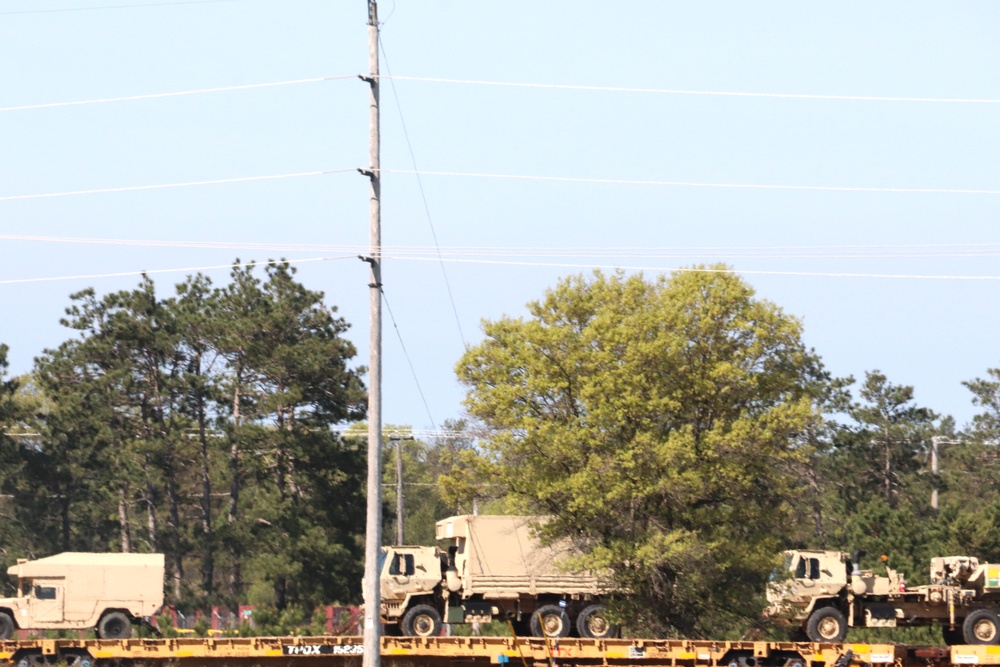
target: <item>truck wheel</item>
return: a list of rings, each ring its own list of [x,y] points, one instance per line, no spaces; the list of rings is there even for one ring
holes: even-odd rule
[[[1000,617],[990,609],[977,609],[968,614],[963,624],[963,635],[966,644],[997,644],[1000,639]]]
[[[407,636],[426,637],[437,636],[440,632],[442,623],[440,614],[434,607],[427,605],[416,605],[406,612],[402,619],[401,625],[402,635]]]
[[[4,640],[8,639],[13,635],[15,627],[12,617],[7,612],[0,612],[0,640]]]
[[[962,644],[964,641],[963,632],[961,628],[956,628],[952,629],[947,624],[942,627],[942,637],[945,644],[949,646]]]
[[[557,605],[544,605],[535,611],[531,616],[530,626],[533,636],[538,637],[559,638],[569,636],[571,626],[569,617],[565,609]]]
[[[617,627],[608,620],[606,614],[606,606],[596,604],[585,607],[577,618],[576,625],[578,633],[581,638],[596,639],[603,639],[613,637],[617,632]]]
[[[845,616],[835,607],[828,606],[815,610],[810,616],[806,628],[806,633],[811,641],[818,642],[838,643],[843,641],[847,632],[847,622]]]
[[[97,632],[98,636],[103,639],[122,639],[130,637],[132,633],[132,626],[131,619],[122,612],[113,611],[105,614],[98,623]]]

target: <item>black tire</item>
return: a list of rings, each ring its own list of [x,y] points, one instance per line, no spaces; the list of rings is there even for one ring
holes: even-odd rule
[[[403,617],[400,625],[403,636],[430,637],[439,635],[442,627],[442,620],[438,611],[433,606],[420,604],[409,609]]]
[[[608,620],[606,614],[607,610],[604,605],[595,604],[585,607],[577,617],[576,626],[580,638],[595,639],[605,639],[613,637],[617,634],[618,628]]]
[[[942,627],[942,637],[945,644],[949,646],[963,644],[964,640],[962,628],[955,628],[953,629],[946,625]]]
[[[532,635],[536,637],[560,638],[569,636],[571,628],[570,619],[565,609],[557,605],[544,605],[532,613],[530,624]]]
[[[814,611],[810,616],[806,625],[806,633],[810,640],[815,642],[836,643],[843,642],[847,632],[847,622],[843,613],[835,607],[822,607]]]
[[[1000,618],[994,611],[987,609],[978,609],[969,613],[963,624],[963,637],[966,644],[973,645],[990,645],[1000,643]]]
[[[12,637],[15,629],[15,625],[11,616],[5,612],[0,612],[0,640],[6,640]]]
[[[126,614],[117,611],[113,611],[105,614],[100,620],[97,627],[97,634],[102,639],[122,639],[129,638],[132,633],[132,621]]]

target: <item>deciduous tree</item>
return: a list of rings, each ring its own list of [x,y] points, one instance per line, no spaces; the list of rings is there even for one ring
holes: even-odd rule
[[[485,448],[497,476],[522,503],[525,510],[555,515],[545,529],[550,536],[575,538],[589,553],[578,565],[605,572],[623,595],[626,610],[643,630],[707,636],[734,634],[759,613],[762,588],[785,530],[790,504],[796,496],[800,438],[819,415],[813,404],[814,356],[801,344],[801,324],[769,301],[759,299],[744,281],[720,267],[654,279],[618,274],[567,278],[529,307],[530,318],[504,318],[484,323],[485,340],[465,353],[456,370],[468,389],[466,408],[492,431]]]

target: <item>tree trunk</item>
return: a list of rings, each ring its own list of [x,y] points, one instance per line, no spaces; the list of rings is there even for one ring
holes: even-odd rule
[[[156,508],[155,489],[151,479],[147,473],[146,497],[147,519],[147,526],[149,546],[152,552],[159,552],[158,535],[158,525],[156,513]],[[151,464],[147,456],[145,462],[148,471]]]
[[[166,468],[167,476],[167,486],[168,502],[172,526],[171,546],[173,551],[172,558],[173,562],[172,577],[174,584],[174,601],[181,600],[184,573],[183,566],[183,556],[181,538],[181,527],[178,498],[176,490],[176,482],[174,472],[173,458],[172,454],[168,459]]]
[[[68,487],[64,487],[60,500],[60,519],[61,535],[62,551],[72,551],[71,542],[70,500]]]
[[[237,522],[238,517],[240,486],[239,430],[240,420],[240,392],[241,374],[237,372],[234,382],[233,407],[233,439],[231,445],[229,462],[231,481],[227,522],[231,526]],[[242,595],[241,552],[235,541],[231,546],[231,553],[233,560],[230,582],[231,594],[238,598]]]
[[[884,453],[884,482],[885,498],[886,502],[889,507],[893,507],[892,480],[892,470],[891,447],[891,443],[888,430],[884,428],[884,439],[883,443]]]
[[[820,544],[823,545],[824,535],[822,516],[821,496],[819,486],[819,478],[816,468],[817,463],[816,459],[811,457],[806,470],[806,478],[812,498],[811,506],[814,525],[814,535],[820,540]]]
[[[119,494],[118,511],[120,527],[120,531],[121,549],[123,553],[130,553],[132,549],[127,496],[127,486],[123,484],[119,486]]]

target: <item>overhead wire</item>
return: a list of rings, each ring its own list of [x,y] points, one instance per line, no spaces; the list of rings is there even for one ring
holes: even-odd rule
[[[894,274],[851,272],[785,271],[769,270],[751,270],[703,267],[630,266],[618,264],[580,264],[545,262],[521,262],[497,260],[446,258],[446,262],[512,266],[587,269],[601,269],[639,271],[703,273],[714,273],[738,275],[765,275],[811,277],[873,278],[888,279],[957,280],[968,280],[993,281],[1000,280],[1000,275],[946,275],[924,274]],[[435,261],[430,258],[408,257],[395,258],[413,261]]]
[[[414,171],[419,171],[411,141],[409,136],[402,109],[394,81],[390,80],[390,85],[396,105],[405,139],[409,152]],[[463,347],[469,347],[464,335],[450,283],[443,260],[440,264],[442,274],[453,313]],[[416,173],[416,178],[424,209],[435,247],[440,257],[440,246],[420,174]],[[387,72],[391,70],[383,42],[380,35],[378,44],[381,49]]]
[[[195,186],[237,183],[268,180],[274,180],[350,172],[357,171],[353,168],[301,172],[208,180],[173,183],[105,188],[21,195],[0,196],[0,201],[35,199],[122,192],[175,188]]]
[[[498,179],[603,184],[624,185],[644,185],[716,188],[792,190],[896,193],[936,193],[959,194],[1000,194],[1000,189],[909,188],[893,187],[820,186],[804,185],[725,183],[663,180],[637,180],[581,177],[546,176],[518,174],[504,174],[476,172],[428,171],[422,169],[421,174],[439,176],[489,178]],[[412,174],[414,170],[382,169],[382,173]]]
[[[188,5],[211,4],[238,2],[243,0],[179,0],[174,2],[158,2],[142,4],[124,5],[111,5],[45,9],[37,10],[20,10],[0,12],[0,15],[36,14],[47,13],[77,12],[91,10],[126,9]]]
[[[433,429],[436,431],[437,427],[432,415],[424,393],[421,386],[411,358],[407,350],[398,325],[384,290],[380,285],[379,290],[385,303],[398,339],[405,357],[409,366],[419,394]]]
[[[225,269],[236,267],[249,267],[261,265],[296,264],[312,262],[356,259],[356,254],[338,257],[323,257],[259,261],[231,263],[219,265],[162,269],[150,269],[98,274],[12,279],[0,279],[0,285],[77,280],[84,280],[157,274],[202,271]]]
[[[428,255],[504,258],[530,257],[615,258],[642,259],[875,259],[934,259],[992,257],[1000,256],[1000,243],[930,243],[926,244],[852,244],[765,246],[622,247],[465,246],[382,245],[383,250],[396,258],[407,256],[424,258]],[[345,253],[364,254],[369,246],[341,244],[301,244],[266,242],[210,241],[178,241],[67,237],[11,234],[0,234],[0,241],[13,241],[159,248],[285,252]]]
[[[606,92],[649,93],[692,96],[711,96],[819,100],[881,102],[911,102],[967,104],[1000,104],[1000,99],[988,98],[963,98],[849,95],[797,93],[780,93],[729,91],[636,87],[514,82],[433,77],[399,76],[381,75],[381,78],[392,78],[402,81],[427,82],[506,87]]]
[[[174,97],[175,97],[275,87],[287,86],[338,80],[355,79],[358,75],[343,75],[337,76],[319,77],[250,84],[246,84],[157,93],[153,93],[124,96],[71,101],[31,104],[6,107],[0,107],[0,112],[4,112],[75,106]]]
[[[1000,104],[1000,98],[905,97],[763,92],[720,91],[635,87],[488,81],[431,77],[400,76],[389,73],[378,77],[390,81],[394,95],[398,96],[393,81],[431,82],[491,86],[600,92],[613,92],[699,96],[816,100],[837,101],[895,102],[958,104]],[[40,109],[172,97],[304,84],[337,80],[356,79],[358,74],[293,79],[281,81],[166,92],[69,101],[0,107],[0,112]],[[76,11],[71,9],[42,11]],[[12,12],[17,13],[36,13],[32,12]]]
[[[439,176],[485,178],[513,180],[630,185],[747,189],[814,191],[925,194],[976,194],[995,195],[1000,194],[1000,189],[916,188],[800,185],[724,183],[659,180],[640,180],[507,174],[390,169],[380,169],[381,173],[416,174]],[[356,168],[336,169],[244,177],[163,184],[106,188],[33,194],[0,196],[0,201],[33,199],[182,187],[281,179],[349,172],[356,172]]]
[[[1000,281],[1000,275],[922,274],[900,274],[865,272],[799,271],[766,270],[688,266],[665,267],[661,266],[640,266],[617,263],[611,264],[497,260],[479,258],[427,257],[383,253],[383,259],[418,261],[440,261],[471,264],[544,268],[598,269],[682,273],[717,273],[739,275],[766,275],[781,276],[929,280],[976,281]],[[68,276],[0,280],[0,285],[87,279],[95,279],[149,274],[212,270],[233,267],[232,263],[211,266],[148,270]],[[289,263],[297,263],[357,258],[356,254],[340,256],[285,260]],[[269,262],[253,262],[244,265],[280,263],[276,260]]]

